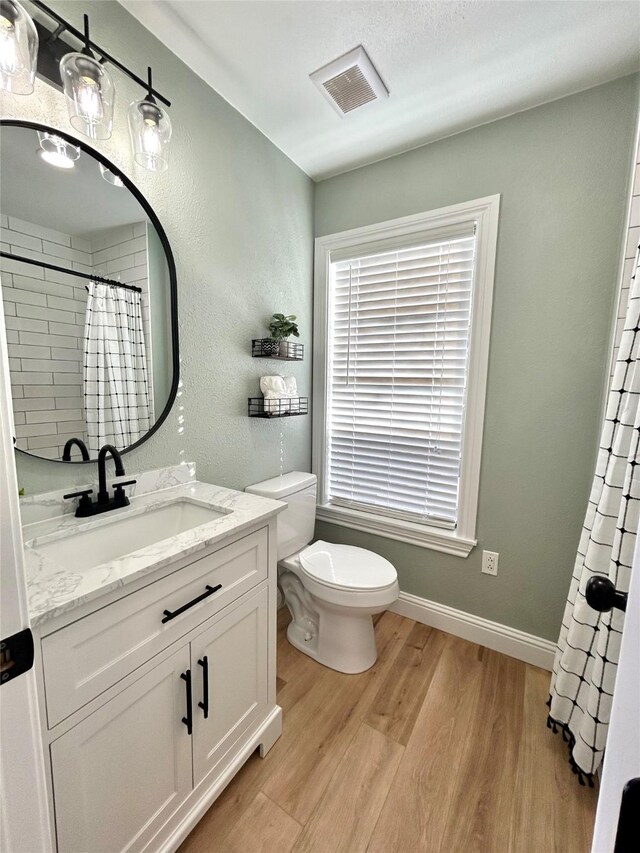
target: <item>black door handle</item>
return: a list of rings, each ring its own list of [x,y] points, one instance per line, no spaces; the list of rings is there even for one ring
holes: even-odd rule
[[[191,670],[189,669],[184,673],[182,673],[180,677],[186,682],[186,699],[187,715],[181,719],[187,728],[187,732],[190,736],[192,734],[193,714],[192,702],[191,677]]]
[[[222,584],[218,584],[217,586],[213,587],[206,585],[205,592],[195,598],[181,607],[174,611],[165,610],[163,611],[164,617],[161,621],[163,624],[171,620],[184,612],[188,609],[210,596],[222,588]]]
[[[617,591],[610,579],[601,575],[595,575],[589,579],[586,586],[585,593],[585,598],[589,606],[600,612],[608,612],[615,608],[626,611],[627,597],[627,593]]]
[[[209,711],[209,681],[208,658],[205,654],[201,659],[198,660],[198,664],[203,668],[203,701],[198,702],[198,706],[202,709],[204,718],[207,719]]]
[[[623,790],[614,850],[614,853],[630,853],[637,850],[638,844],[638,826],[637,817],[640,806],[640,776],[629,780]]]

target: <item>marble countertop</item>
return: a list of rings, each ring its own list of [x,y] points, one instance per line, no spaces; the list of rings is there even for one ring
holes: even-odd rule
[[[37,625],[150,573],[207,548],[260,522],[265,522],[285,508],[285,504],[265,498],[195,481],[178,485],[131,498],[131,506],[87,519],[78,519],[70,512],[23,526],[25,545],[25,566],[29,612],[32,625]],[[38,546],[70,535],[102,526],[113,525],[116,536],[118,519],[128,518],[156,510],[176,501],[185,500],[202,506],[229,513],[191,529],[100,565],[84,569],[79,559],[78,565],[62,566],[38,551]]]

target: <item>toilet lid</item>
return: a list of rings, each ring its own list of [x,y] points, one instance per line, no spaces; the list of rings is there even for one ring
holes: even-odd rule
[[[325,585],[356,590],[372,590],[388,587],[397,581],[397,574],[393,565],[381,556],[368,550],[352,546],[318,541],[300,552],[299,558],[304,574]]]

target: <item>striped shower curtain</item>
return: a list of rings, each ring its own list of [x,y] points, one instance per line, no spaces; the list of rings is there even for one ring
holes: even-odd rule
[[[148,372],[141,308],[141,296],[139,292],[111,285],[91,282],[88,287],[88,296],[86,313],[83,382],[85,417],[87,428],[87,444],[91,457],[95,458],[100,449],[106,442],[121,450],[134,443],[149,430],[151,421]]]

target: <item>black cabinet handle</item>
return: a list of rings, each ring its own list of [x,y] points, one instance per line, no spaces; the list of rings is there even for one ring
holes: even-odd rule
[[[626,611],[627,597],[627,593],[617,591],[610,579],[604,576],[597,575],[590,578],[585,589],[585,597],[589,606],[600,612],[608,612],[615,608]]]
[[[208,678],[209,674],[208,665],[208,658],[206,655],[197,662],[203,669],[203,701],[198,702],[198,706],[202,709],[204,718],[207,719],[209,712],[209,685]]]
[[[172,612],[168,610],[163,610],[164,617],[161,621],[165,623],[171,620],[216,592],[222,588],[222,584],[218,584],[217,586],[213,587],[206,585],[206,591],[200,595],[176,610]]]
[[[190,736],[192,734],[193,714],[192,701],[191,678],[191,671],[189,668],[186,672],[181,674],[180,678],[186,682],[186,697],[187,715],[181,719],[187,728],[187,732]]]

